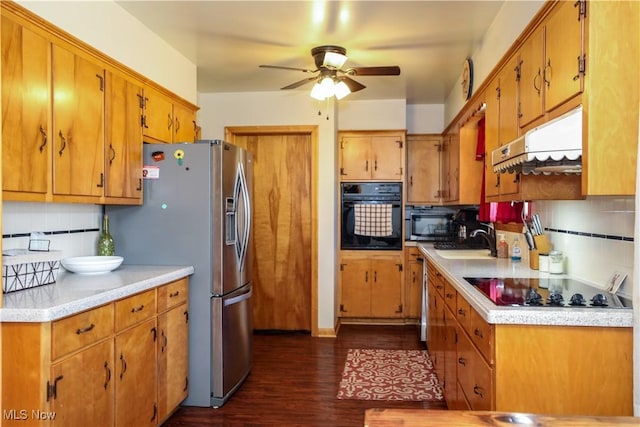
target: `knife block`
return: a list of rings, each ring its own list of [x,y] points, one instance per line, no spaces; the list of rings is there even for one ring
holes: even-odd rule
[[[535,245],[536,248],[539,254],[547,254],[552,250],[552,246],[548,237],[545,233],[541,235],[534,235],[533,237]]]
[[[538,270],[539,268],[539,253],[538,249],[534,249],[529,251],[529,267],[533,270]]]

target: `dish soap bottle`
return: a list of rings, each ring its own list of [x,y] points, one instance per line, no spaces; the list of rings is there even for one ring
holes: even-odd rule
[[[109,231],[109,220],[108,215],[104,214],[103,219],[102,231],[100,235],[98,240],[97,251],[99,256],[113,256],[115,253],[115,248],[114,241]]]
[[[517,236],[514,239],[512,246],[511,260],[516,262],[521,261],[521,250],[519,244],[519,240]]]
[[[506,242],[504,234],[499,234],[499,240],[497,246],[497,258],[508,258],[509,251],[508,244],[507,242]]]

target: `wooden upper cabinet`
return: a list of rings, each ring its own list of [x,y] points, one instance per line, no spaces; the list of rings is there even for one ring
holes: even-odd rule
[[[583,91],[583,79],[585,70],[584,31],[584,26],[586,10],[586,0],[572,2],[558,2],[544,22],[545,32],[545,66],[544,70],[545,110],[549,111]]]
[[[106,140],[105,144],[106,156],[106,163],[105,167],[106,179],[105,197],[118,199],[123,198],[141,202],[142,196],[142,130],[140,121],[142,89],[139,85],[119,75],[109,71],[106,75]]]
[[[344,181],[361,180],[402,181],[404,172],[404,147],[405,133],[386,132],[376,133],[367,132],[357,133],[353,132],[339,135],[340,145],[340,179]]]
[[[441,155],[442,170],[441,185],[441,192],[444,202],[450,202],[457,201],[459,197],[460,179],[460,135],[456,132],[446,134],[443,138],[443,147]]]
[[[406,186],[407,204],[431,204],[440,202],[440,153],[442,145],[442,137],[439,135],[407,135],[407,182]]]
[[[187,108],[177,103],[173,104],[174,121],[173,132],[174,130],[173,138],[173,142],[194,142],[196,138],[196,112],[192,109]]]
[[[1,71],[2,99],[2,185],[4,200],[44,200],[49,190],[52,140],[51,129],[50,78],[50,41],[36,33],[3,16],[1,30],[2,67]]]
[[[169,143],[173,142],[173,105],[171,99],[153,88],[147,87],[144,90],[144,105],[143,128],[144,139],[153,142],[164,142]]]
[[[53,44],[52,53],[53,92],[54,152],[54,156],[53,195],[86,196],[102,197],[105,183],[104,168],[104,101],[105,71],[102,65],[84,58],[61,46]]]
[[[196,110],[185,106],[177,102],[166,95],[151,87],[145,87],[144,92],[143,113],[142,117],[144,140],[150,142],[172,143],[177,142],[194,142],[196,138]]]
[[[499,137],[500,91],[500,80],[498,75],[488,85],[485,94],[486,109],[485,110],[485,159],[484,163],[485,171],[485,197],[490,198],[499,196],[499,174],[493,173],[492,158],[492,152],[500,146]]]
[[[524,126],[541,117],[544,113],[543,95],[545,86],[544,75],[544,27],[536,30],[524,43],[520,49],[518,63],[520,74],[519,88],[520,92],[519,103],[519,121],[520,126]]]

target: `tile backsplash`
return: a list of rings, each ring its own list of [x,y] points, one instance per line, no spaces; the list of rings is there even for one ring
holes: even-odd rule
[[[633,286],[635,208],[634,197],[599,196],[580,201],[544,201],[534,202],[532,212],[538,213],[554,248],[563,252],[565,256],[565,273],[604,288],[608,278],[616,271],[628,275],[619,292],[631,297]]]
[[[102,205],[17,202],[3,202],[2,230],[3,238],[3,249],[28,248],[29,236],[31,232],[45,232],[45,238],[50,240],[50,250],[62,250],[63,257],[97,255],[97,243],[102,215]]]

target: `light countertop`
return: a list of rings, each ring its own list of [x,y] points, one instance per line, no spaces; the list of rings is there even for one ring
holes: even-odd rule
[[[538,272],[529,268],[527,263],[519,262],[513,262],[509,259],[492,259],[488,260],[474,259],[446,259],[439,256],[431,243],[419,243],[418,246],[422,254],[440,270],[446,278],[456,289],[489,324],[515,324],[576,326],[621,327],[633,327],[633,309],[613,309],[545,307],[525,307],[497,306],[477,289],[467,282],[463,277],[509,277],[538,278],[549,277],[551,281],[555,278],[570,277],[565,275],[552,275]]]
[[[46,322],[55,320],[87,310],[191,275],[194,271],[193,266],[163,266],[123,265],[112,272],[98,275],[84,275],[67,272],[62,269],[57,278],[56,283],[3,294],[3,306],[0,310],[0,322]]]

